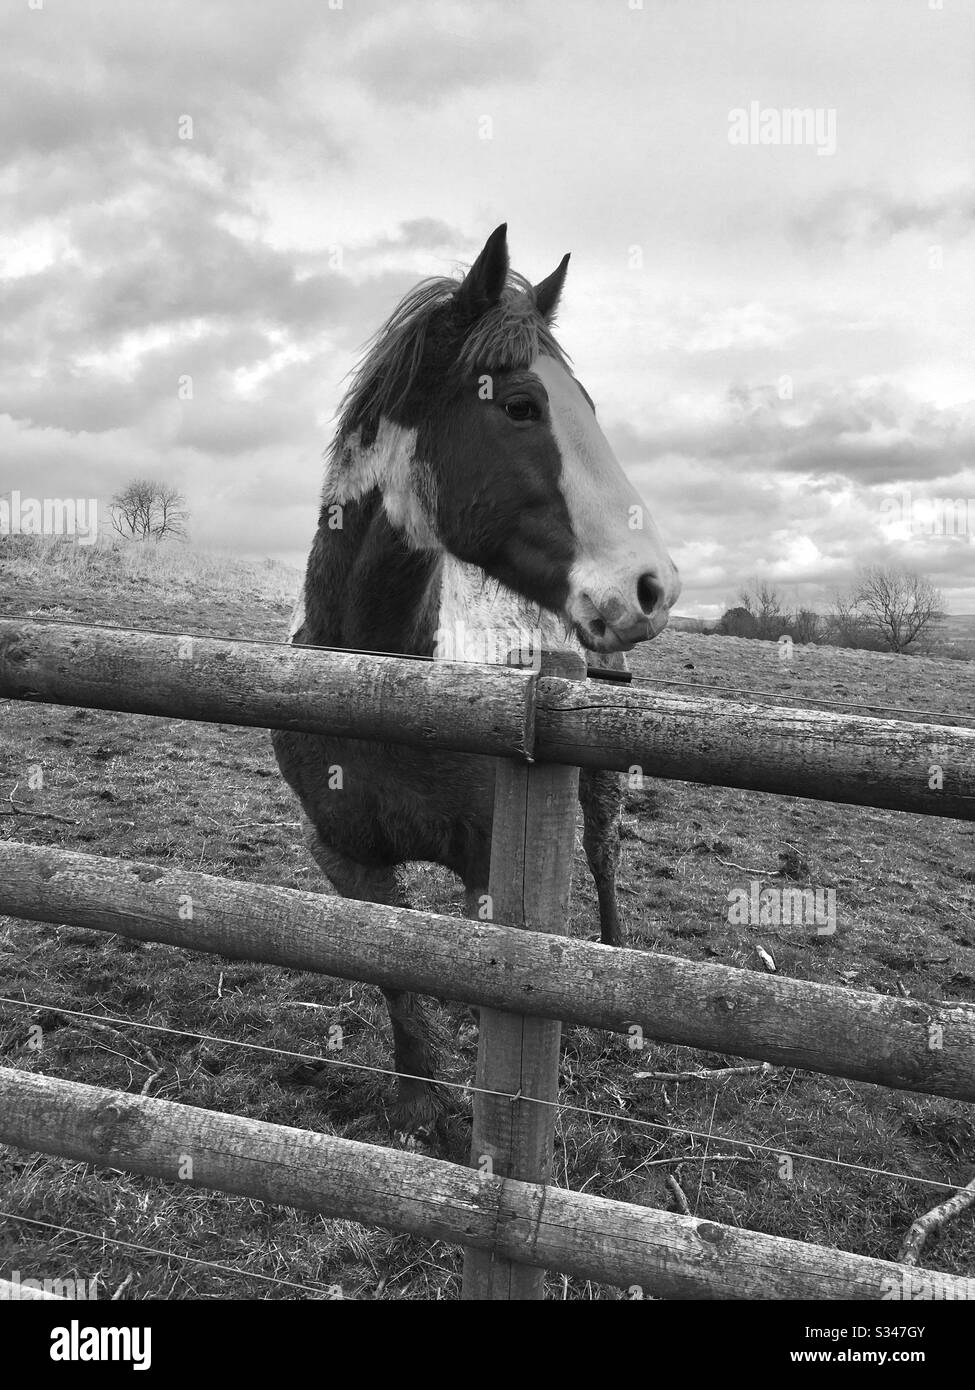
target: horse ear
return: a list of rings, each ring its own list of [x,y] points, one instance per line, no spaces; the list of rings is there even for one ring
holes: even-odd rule
[[[462,316],[470,321],[474,320],[499,301],[507,279],[509,260],[506,238],[507,224],[503,223],[492,233],[458,289],[456,300],[458,309]]]
[[[556,270],[534,287],[533,292],[536,307],[541,315],[547,322],[551,321],[555,313],[565,280],[570,254],[566,253]]]

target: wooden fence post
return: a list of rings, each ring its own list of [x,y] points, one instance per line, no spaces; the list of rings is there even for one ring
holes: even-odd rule
[[[572,877],[579,778],[579,767],[555,764],[540,765],[498,760],[489,887],[494,922],[564,935]],[[475,1093],[471,1164],[485,1175],[546,1184],[551,1180],[558,1087],[561,1022],[480,1008],[476,1087],[536,1099],[549,1104]],[[470,1247],[465,1253],[462,1297],[466,1300],[527,1300],[543,1298],[544,1270]],[[541,675],[585,679],[585,661],[569,650],[541,653]],[[508,664],[520,664],[519,654],[512,654]]]

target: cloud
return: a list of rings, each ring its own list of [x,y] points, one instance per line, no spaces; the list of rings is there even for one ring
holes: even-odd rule
[[[805,474],[869,485],[907,480],[928,481],[952,477],[975,460],[975,405],[937,408],[888,383],[852,383],[841,385],[803,381],[795,384],[796,400],[779,398],[777,385],[731,386],[723,403],[689,403],[685,412],[669,408],[656,426],[618,425],[612,434],[622,461],[636,463],[672,455],[696,461],[714,460],[768,474]]]
[[[902,233],[919,233],[934,242],[961,237],[975,230],[975,199],[966,186],[931,197],[900,195],[880,188],[843,188],[833,190],[810,204],[790,219],[789,232],[794,241],[805,247],[837,247],[852,243],[865,246],[883,245]]]
[[[545,50],[536,30],[528,21],[512,15],[511,9],[489,4],[460,9],[455,6],[413,4],[396,8],[374,21],[356,42],[349,57],[348,69],[371,96],[383,104],[405,107],[431,108],[441,105],[453,95],[466,89],[526,82],[538,75]]]
[[[197,118],[199,137],[207,144],[215,129],[261,123],[276,112],[275,130],[287,124],[294,107],[293,73],[308,45],[328,26],[327,12],[310,0],[278,0],[272,8],[258,0],[212,0],[206,5],[189,5],[178,0],[155,0],[151,8],[116,4],[113,0],[86,0],[85,5],[31,7],[24,3],[5,25],[4,81],[0,86],[0,115],[5,133],[3,159],[10,162],[30,152],[42,156],[129,143],[164,148],[177,140],[177,118],[185,113]]]
[[[801,405],[779,399],[775,386],[737,384],[720,400],[702,398],[662,404],[656,421],[639,428],[624,422],[607,428],[612,445],[653,513],[684,577],[683,611],[732,600],[744,576],[768,578],[815,607],[829,603],[833,589],[849,584],[859,564],[874,562],[912,565],[971,604],[975,537],[893,534],[887,498],[905,488],[920,502],[935,496],[975,499],[975,403],[940,409],[889,382],[802,382]]]
[[[259,223],[233,231],[227,221],[247,221],[237,201],[194,180],[162,179],[159,187],[132,188],[111,207],[74,209],[65,222],[63,254],[43,269],[0,282],[0,305],[5,331],[0,351],[0,398],[7,413],[33,424],[77,430],[114,429],[174,398],[177,380],[188,373],[208,396],[227,395],[223,375],[268,362],[283,351],[320,352],[325,345],[353,349],[417,278],[409,265],[424,242],[453,240],[452,228],[433,219],[415,219],[346,251],[342,269],[331,268],[328,251],[303,251],[269,244]],[[228,441],[238,437],[227,408]]]
[[[0,240],[0,307],[0,402],[8,415],[26,427],[88,435],[142,427],[147,438],[226,455],[284,435],[298,408],[311,408],[311,399],[260,409],[240,395],[237,377],[245,369],[268,382],[280,375],[277,359],[339,363],[391,309],[435,249],[464,247],[468,240],[454,225],[433,216],[404,217],[343,245],[336,263],[327,233],[307,250],[275,240],[254,180],[272,167],[280,178],[295,164],[341,167],[349,142],[339,148],[307,75],[321,57],[321,72],[341,70],[345,52],[365,25],[309,0],[286,0],[272,9],[257,0],[216,0],[204,7],[163,0],[148,9],[92,1],[81,8],[24,10],[9,27],[0,92],[0,114],[9,135],[0,152],[0,214],[17,233]],[[197,405],[172,432],[176,383],[192,377]],[[188,119],[190,139],[179,140],[179,123]],[[321,393],[334,398],[336,385],[322,383]]]

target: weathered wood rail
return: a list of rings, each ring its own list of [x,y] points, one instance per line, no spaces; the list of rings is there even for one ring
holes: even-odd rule
[[[636,765],[646,775],[975,820],[975,730],[665,692],[587,685],[522,670],[346,653],[337,651],[0,617],[0,697],[251,726],[294,729],[539,761],[626,771]],[[933,768],[941,768],[942,787],[931,787]]]
[[[662,690],[574,687],[542,679],[538,681],[534,756],[540,761],[576,761],[582,765],[626,771],[636,763],[646,775],[970,820],[975,818],[975,730],[696,695],[675,695]],[[941,769],[941,789],[929,785],[939,779],[933,770]]]
[[[627,1034],[636,1024],[646,1037],[906,1089],[975,1101],[975,1005],[931,1003],[597,944],[513,927],[227,879],[166,865],[144,864],[0,840],[0,911],[25,920],[50,921],[138,939],[436,995],[471,1004]],[[183,920],[178,907],[188,899],[193,904],[193,921]]]
[[[499,757],[525,758],[532,748],[533,673],[458,663],[437,663],[295,646],[175,634],[147,633],[105,627],[0,618],[0,697],[200,721],[334,734],[338,738],[380,739],[421,748],[441,747]]]
[[[543,1185],[480,1175],[473,1169],[406,1152],[12,1069],[0,1069],[0,1142],[342,1218],[456,1243],[527,1266],[556,1270],[673,1299],[975,1299],[975,1281]]]

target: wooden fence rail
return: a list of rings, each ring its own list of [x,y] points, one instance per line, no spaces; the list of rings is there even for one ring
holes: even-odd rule
[[[572,761],[581,765],[624,771],[637,764],[646,775],[969,820],[975,819],[975,730],[725,699],[710,695],[675,695],[659,689],[571,688],[542,678],[537,687],[534,756],[540,761]]]
[[[116,628],[0,618],[0,697],[208,722],[329,733],[339,738],[378,739],[423,748],[445,748],[500,757],[525,758],[533,747],[532,714],[534,673],[498,667],[424,661],[278,644],[123,630]]]
[[[401,1151],[11,1069],[0,1069],[0,1142],[130,1171],[455,1243],[516,1261],[672,1299],[975,1299],[974,1281],[543,1185],[480,1175],[470,1168]]]
[[[975,1100],[975,1006],[906,999],[587,942],[510,927],[217,877],[171,866],[105,858],[0,840],[0,913],[34,921],[51,921],[146,940],[441,996],[473,1004],[624,1033],[637,1024],[646,1037],[959,1099]],[[183,920],[179,905],[192,902],[193,920]]]
[[[607,688],[498,667],[422,661],[297,647],[8,618],[0,620],[0,696],[240,725],[295,729],[580,766],[625,770],[637,765],[645,775],[975,820],[975,730],[649,690]]]

